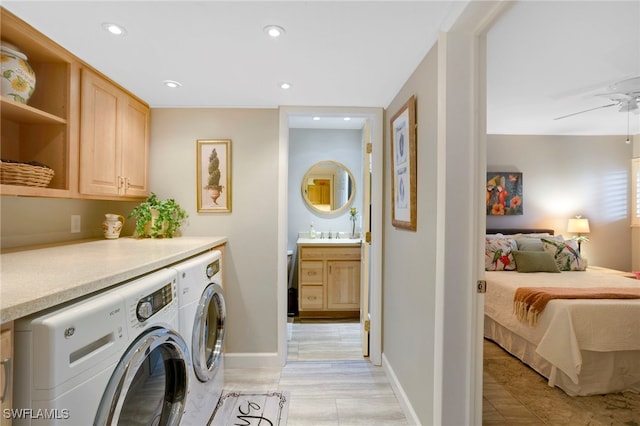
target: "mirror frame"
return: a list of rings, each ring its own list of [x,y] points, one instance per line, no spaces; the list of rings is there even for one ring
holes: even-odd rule
[[[314,213],[324,216],[330,216],[337,215],[347,210],[354,201],[356,192],[356,181],[351,171],[344,164],[331,160],[324,160],[316,163],[309,167],[302,180],[301,185],[301,194],[304,202],[309,209]],[[314,168],[322,165],[333,165],[342,169],[347,172],[349,178],[352,186],[351,194],[345,204],[335,210],[326,211],[319,209],[312,204],[307,193],[307,182],[311,175]]]

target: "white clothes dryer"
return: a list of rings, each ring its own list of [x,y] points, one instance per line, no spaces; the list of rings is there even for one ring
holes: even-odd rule
[[[181,425],[195,425],[200,426],[208,424],[223,389],[224,379],[223,347],[225,334],[226,308],[222,285],[222,255],[220,251],[213,250],[178,264],[174,266],[178,277],[178,293],[180,316],[180,334],[185,338],[190,349],[192,365],[187,403]]]
[[[15,382],[14,405],[17,425],[83,425],[142,424],[175,425],[179,424],[185,405],[191,366],[186,343],[177,332],[178,324],[177,283],[175,270],[163,269],[86,299],[18,320],[15,324]]]

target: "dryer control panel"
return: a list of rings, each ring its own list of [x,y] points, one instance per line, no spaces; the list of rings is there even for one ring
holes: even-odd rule
[[[206,274],[208,279],[210,279],[215,275],[220,272],[220,259],[217,259],[206,266]]]

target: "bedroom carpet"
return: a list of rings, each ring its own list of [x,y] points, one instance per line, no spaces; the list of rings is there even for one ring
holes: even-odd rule
[[[572,397],[565,394],[562,390],[548,386],[546,379],[509,354],[493,342],[484,340],[484,374],[483,425],[508,425],[517,424],[540,425],[588,425],[592,426],[611,425],[640,426],[640,394],[629,392],[603,395]]]

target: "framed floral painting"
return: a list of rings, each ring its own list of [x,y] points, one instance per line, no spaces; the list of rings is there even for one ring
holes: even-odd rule
[[[523,181],[521,172],[487,172],[486,195],[486,214],[492,216],[523,215]]]
[[[197,140],[197,212],[231,212],[231,140]]]

